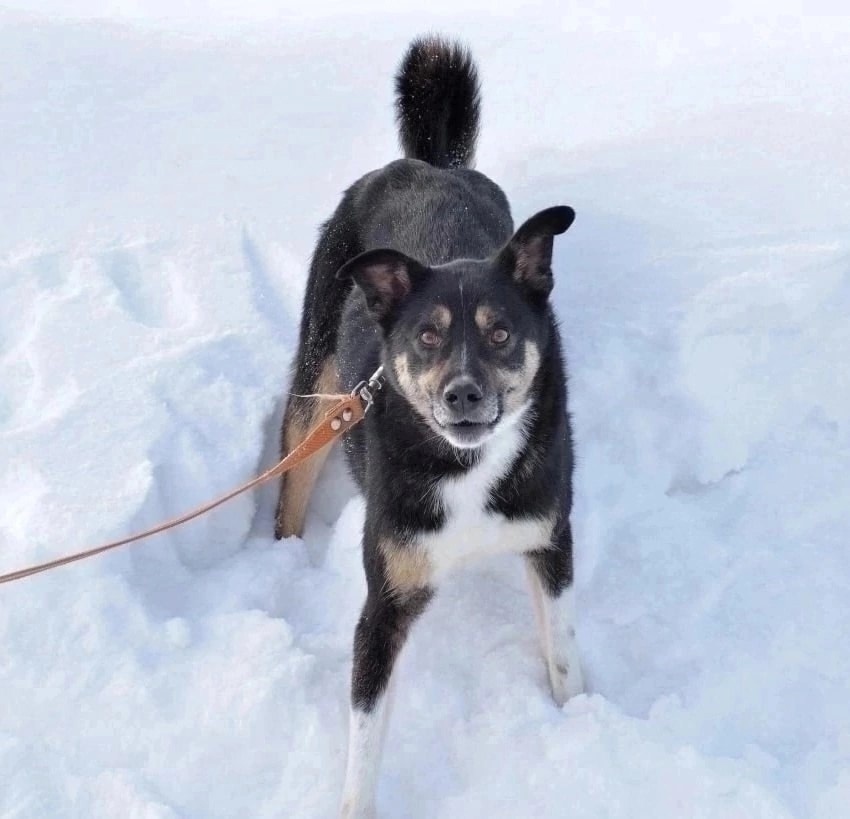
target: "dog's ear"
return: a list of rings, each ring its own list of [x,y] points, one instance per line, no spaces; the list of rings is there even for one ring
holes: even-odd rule
[[[557,206],[540,211],[523,223],[497,257],[498,265],[532,294],[545,298],[552,291],[553,281],[551,266],[554,236],[564,233],[574,221],[575,213],[572,208],[565,206]]]
[[[420,263],[400,252],[392,249],[374,249],[362,253],[346,262],[337,273],[337,279],[352,277],[365,294],[369,310],[379,321],[387,318],[398,305],[409,295],[415,283],[427,270]]]

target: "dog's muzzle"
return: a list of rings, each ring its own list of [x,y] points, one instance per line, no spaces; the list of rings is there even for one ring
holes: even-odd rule
[[[495,396],[487,394],[475,380],[467,376],[461,376],[453,379],[445,386],[439,399],[433,405],[434,418],[444,435],[453,445],[464,448],[476,447],[486,440],[499,419],[499,405]]]

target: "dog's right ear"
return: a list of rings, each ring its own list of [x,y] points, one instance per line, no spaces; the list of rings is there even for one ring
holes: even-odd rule
[[[369,310],[379,321],[388,317],[391,313],[409,294],[413,288],[416,280],[427,271],[420,263],[400,252],[392,249],[374,249],[362,253],[346,262],[336,274],[337,280],[352,277],[365,294]]]

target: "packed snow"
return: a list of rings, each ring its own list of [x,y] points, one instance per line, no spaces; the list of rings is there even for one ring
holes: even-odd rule
[[[377,797],[382,818],[839,819],[850,813],[850,232],[850,17],[799,17],[790,5],[718,7],[712,15],[657,3],[630,17],[622,3],[591,11],[541,5],[493,15],[479,2],[442,3],[436,17],[368,4],[354,17],[332,0],[292,13],[255,1],[242,16],[233,3],[152,3],[81,4],[75,15],[60,3],[39,0],[0,16],[0,573],[136,531],[217,494],[273,463],[309,256],[318,226],[353,178],[397,156],[391,106],[393,69],[411,36],[434,27],[468,40],[483,73],[485,115],[477,166],[505,187],[518,221],[545,205],[571,204],[578,221],[556,244],[556,303],[568,352],[578,461],[575,510],[578,634],[589,691],[558,710],[549,693],[521,565],[515,556],[475,565],[450,578],[414,631],[404,654]],[[358,549],[363,507],[335,454],[320,481],[304,539],[271,539],[274,486],[238,500],[195,523],[123,551],[0,588],[0,816],[10,819],[201,819],[334,817],[344,774],[351,639],[365,588]]]

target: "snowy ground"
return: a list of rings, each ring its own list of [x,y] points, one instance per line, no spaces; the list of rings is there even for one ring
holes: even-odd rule
[[[850,51],[846,16],[796,18],[789,4],[698,16],[655,4],[633,17],[612,5],[597,13],[547,6],[493,16],[486,4],[462,1],[452,16],[382,15],[369,4],[357,17],[334,18],[342,3],[320,2],[310,19],[256,0],[239,20],[233,4],[154,3],[148,16],[137,3],[80,6],[74,20],[31,16],[30,11],[69,14],[64,3],[20,1],[0,22],[0,572],[150,525],[246,478],[272,459],[308,256],[317,226],[353,177],[396,156],[389,76],[410,35],[436,26],[469,39],[483,68],[485,114],[478,165],[507,189],[518,220],[548,204],[571,203],[579,219],[558,245],[556,299],[570,356],[579,465],[576,527],[580,642],[591,692],[558,711],[549,699],[520,568],[512,558],[472,568],[451,580],[418,626],[400,665],[398,696],[378,794],[382,817],[840,819],[850,812],[850,374]],[[363,510],[335,461],[323,480],[304,541],[270,539],[273,489],[145,545],[0,589],[0,815],[5,819],[333,817],[343,774],[351,632],[364,591],[357,536]]]

